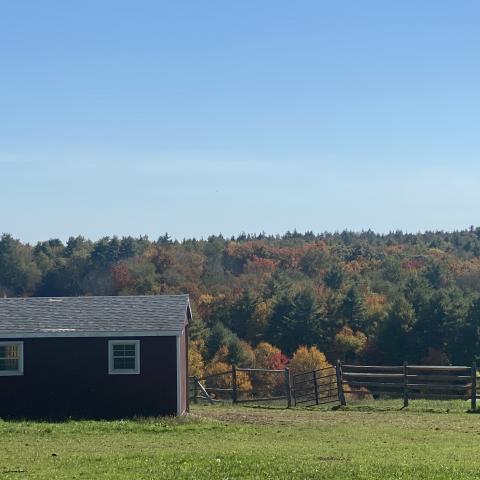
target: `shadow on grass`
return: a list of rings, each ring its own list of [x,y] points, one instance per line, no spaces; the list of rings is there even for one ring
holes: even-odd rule
[[[480,414],[480,409],[475,410],[471,410],[469,401],[455,400],[424,400],[420,399],[410,400],[409,407],[404,407],[402,399],[379,399],[377,400],[366,400],[350,401],[344,406],[338,404],[318,405],[305,405],[293,406],[289,409],[285,406],[262,404],[232,404],[216,406],[208,406],[204,408],[214,409],[218,408],[231,409],[237,411],[244,409],[266,411],[278,411],[293,412],[298,411],[319,412],[340,412],[379,413],[406,413],[463,414],[467,413],[474,414]]]
[[[421,400],[423,399],[410,400],[409,406],[405,407],[402,402],[397,399],[386,399],[384,400],[354,401],[349,403],[345,406],[341,406],[336,410],[356,412],[388,412],[423,413],[480,413],[479,409],[473,412],[470,408],[470,404],[468,401],[456,400]]]

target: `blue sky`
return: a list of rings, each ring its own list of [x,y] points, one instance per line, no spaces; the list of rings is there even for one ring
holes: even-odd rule
[[[343,2],[263,0],[223,1],[36,1],[2,2],[0,15],[0,230],[29,241],[80,234],[93,238],[108,235],[148,235],[154,238],[166,231],[177,238],[251,232],[281,233],[292,229],[316,231],[350,229],[396,230],[457,229],[480,224],[480,38],[478,1],[347,0]]]

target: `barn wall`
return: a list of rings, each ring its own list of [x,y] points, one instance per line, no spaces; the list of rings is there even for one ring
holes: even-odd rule
[[[177,398],[176,337],[127,337],[140,340],[140,374],[126,375],[108,375],[108,341],[118,337],[109,338],[46,338],[16,339],[24,341],[24,376],[0,376],[0,416],[41,417],[77,417],[110,418],[139,415],[145,416],[175,414],[177,410]]]

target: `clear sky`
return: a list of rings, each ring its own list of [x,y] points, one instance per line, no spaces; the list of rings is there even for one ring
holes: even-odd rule
[[[480,2],[476,0],[349,0],[338,2],[317,0],[167,1],[82,0],[78,2],[25,0],[0,2],[0,230],[27,241],[82,234],[94,239],[106,235],[149,235],[152,239],[167,231],[177,238],[246,232],[282,233],[288,229],[319,231],[349,229],[395,230],[456,229],[480,224]]]

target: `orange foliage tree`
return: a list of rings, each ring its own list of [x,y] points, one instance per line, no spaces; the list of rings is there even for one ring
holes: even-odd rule
[[[228,347],[222,346],[208,364],[205,371],[207,379],[206,382],[207,387],[216,388],[232,388],[232,373],[231,375],[232,368],[230,364],[228,363],[229,353]],[[237,390],[243,392],[248,392],[252,390],[252,384],[248,373],[244,372],[237,372]],[[211,379],[207,377],[212,376]]]
[[[254,349],[255,361],[255,367],[258,368],[273,370],[281,370],[285,368],[288,363],[288,358],[282,353],[280,349],[266,342],[262,342]],[[252,375],[252,382],[254,389],[263,391],[268,395],[280,395],[284,387],[284,374],[281,372],[259,372]]]

